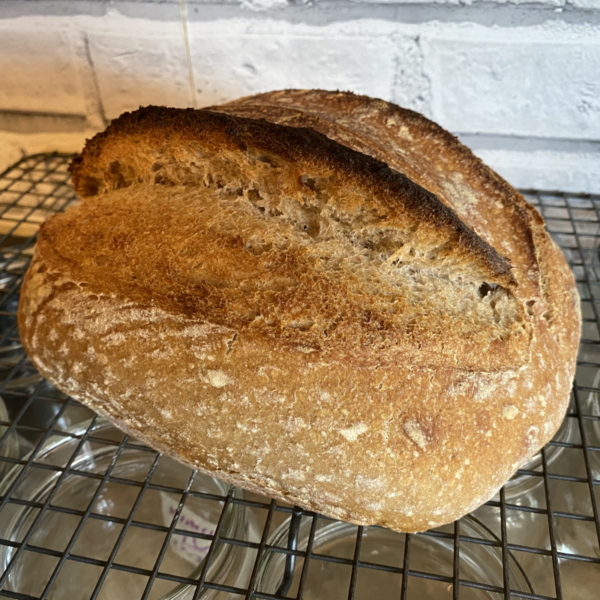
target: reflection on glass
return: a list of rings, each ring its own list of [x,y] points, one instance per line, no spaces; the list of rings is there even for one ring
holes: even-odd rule
[[[309,563],[303,598],[307,600],[345,600],[348,596],[352,566],[313,557]],[[453,577],[454,543],[452,536],[436,537],[430,535],[418,534],[411,537],[409,570]],[[462,541],[460,547],[460,579],[502,587],[503,583],[502,555],[498,547]],[[366,527],[363,534],[360,561],[398,568],[403,566],[406,535],[382,528]],[[321,556],[353,560],[357,539],[357,526],[319,518],[312,551]],[[362,567],[358,571],[354,600],[398,600],[403,577],[397,573]],[[257,590],[274,594],[283,579],[286,555],[269,549],[265,554],[259,568]],[[452,598],[452,584],[410,575],[408,583],[409,598],[444,600]],[[461,536],[487,540],[496,539],[488,529],[472,517],[466,517],[461,520]],[[511,557],[510,562],[511,589],[531,593],[531,589],[518,564]],[[462,585],[460,589],[460,600],[496,600],[496,594]],[[289,519],[274,532],[268,543],[276,547],[286,548],[289,525]],[[304,551],[307,546],[312,520],[306,518],[301,525],[298,549]],[[293,581],[287,597],[296,596],[304,562],[300,557],[294,571]]]
[[[110,480],[96,493],[104,475],[112,462],[123,434],[101,419],[91,437],[85,442],[53,497],[51,503],[34,529],[28,543],[34,546],[63,552],[81,521],[81,517],[92,501],[91,514],[86,520],[71,550],[74,558],[66,561],[51,589],[51,600],[86,598],[91,595],[103,570],[101,566],[84,562],[86,558],[107,561],[158,454],[141,447],[124,447],[113,469]],[[117,564],[152,570],[166,537],[165,527],[169,527],[181,498],[181,491],[189,480],[192,470],[167,457],[161,457],[150,481],[151,485],[143,494],[115,558]],[[211,540],[205,537],[213,534],[223,508],[223,501],[193,495],[204,492],[219,497],[227,496],[230,486],[214,478],[197,473],[191,490],[195,493],[188,496],[177,527],[189,533],[174,534],[168,546],[160,567],[161,572],[195,579],[202,571]],[[39,552],[24,551],[11,569],[5,589],[36,597],[40,596],[57,564],[57,557]],[[43,504],[57,486],[62,470],[36,467],[30,469],[13,491],[12,498]],[[63,435],[53,436],[36,457],[36,464],[64,468],[75,450],[81,436],[87,429],[89,421]],[[111,568],[101,589],[100,599],[129,600],[142,596],[148,578]],[[10,502],[0,514],[0,535],[5,539],[20,541],[28,534],[38,515],[36,508]],[[242,567],[239,546],[220,543],[213,554],[207,581],[232,584]],[[158,578],[148,598],[179,600],[191,598],[195,589]],[[221,536],[240,539],[246,527],[244,506],[230,504],[226,512]],[[16,548],[3,545],[0,549],[0,568],[4,571],[15,556]],[[12,486],[20,468],[15,468],[2,483],[0,494],[5,494]],[[215,597],[217,592],[207,590],[199,596],[204,600]]]

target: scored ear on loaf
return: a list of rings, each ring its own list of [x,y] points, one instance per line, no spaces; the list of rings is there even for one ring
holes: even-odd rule
[[[75,189],[82,197],[81,204],[53,217],[43,226],[23,288],[19,310],[20,337],[33,363],[48,380],[153,447],[189,465],[250,490],[358,524],[379,524],[401,531],[419,531],[450,522],[486,501],[557,429],[566,409],[579,337],[578,297],[568,265],[545,231],[541,218],[518,194],[447,133],[423,117],[390,104],[347,93],[288,91],[261,95],[205,110],[148,107],[122,116],[90,141],[71,167]]]

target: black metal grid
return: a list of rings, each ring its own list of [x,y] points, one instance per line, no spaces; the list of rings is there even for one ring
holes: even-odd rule
[[[189,598],[199,599],[206,590],[220,591],[219,598],[286,598],[290,582],[284,578],[275,594],[255,591],[262,556],[267,552],[283,552],[288,572],[302,559],[303,563],[295,597],[302,598],[309,566],[316,561],[335,562],[350,567],[349,582],[340,597],[354,598],[358,578],[369,569],[401,576],[396,598],[411,598],[411,580],[427,579],[444,583],[447,596],[457,600],[468,590],[487,598],[569,599],[597,597],[598,586],[581,591],[600,574],[600,465],[600,402],[597,398],[600,368],[600,262],[597,255],[600,244],[600,196],[524,190],[525,197],[545,216],[547,227],[567,257],[575,273],[581,297],[584,325],[578,369],[567,419],[576,423],[576,433],[565,441],[553,441],[543,449],[541,467],[519,473],[543,481],[542,504],[521,499],[508,502],[504,491],[477,511],[478,517],[496,519],[498,527],[488,539],[461,535],[461,523],[416,535],[426,540],[445,539],[453,544],[454,558],[449,575],[410,568],[415,535],[403,536],[403,552],[396,566],[361,560],[361,545],[367,528],[357,527],[354,555],[346,558],[322,555],[312,547],[319,519],[318,515],[260,497],[235,497],[233,487],[224,495],[193,491],[194,472],[180,488],[153,483],[153,475],[162,457],[124,434],[119,440],[100,439],[94,435],[98,417],[93,417],[83,432],[74,433],[64,426],[64,420],[78,410],[78,404],[38,377],[20,348],[16,319],[18,294],[40,223],[76,201],[67,170],[71,155],[49,154],[26,157],[0,175],[0,373],[4,374],[0,389],[11,418],[0,422],[0,450],[16,432],[30,451],[16,456],[0,456],[0,464],[14,467],[13,480],[0,498],[0,515],[11,505],[31,508],[35,516],[23,538],[16,540],[0,538],[0,548],[13,548],[12,559],[0,576],[0,596],[26,600],[60,597],[55,586],[65,564],[92,565],[99,574],[89,598],[102,598],[102,587],[111,573],[118,572],[142,578],[144,586],[138,598],[151,598],[156,582],[191,585]],[[211,543],[199,577],[194,579],[161,571],[161,564],[169,544],[176,535],[195,536]],[[503,563],[503,585],[493,585],[460,578],[460,554],[466,543],[496,548]],[[251,556],[249,576],[243,587],[209,581],[209,567],[219,545],[237,546]],[[56,561],[39,594],[32,596],[10,588],[10,573],[25,552],[52,558]],[[134,527],[165,535],[151,569],[119,562],[119,551],[127,534]],[[93,519],[122,526],[108,558],[98,559],[74,551],[81,530]],[[178,527],[184,504],[192,497],[221,502],[222,512],[214,533],[194,533]],[[170,526],[162,526],[135,516],[141,503],[151,489],[176,494],[180,501]],[[45,515],[52,512],[64,513],[79,521],[61,550],[35,544],[36,532]],[[52,503],[63,480],[74,473],[99,484],[84,511]],[[135,488],[137,496],[126,516],[108,516],[96,511],[96,502],[105,485],[119,484]],[[79,451],[91,440],[115,447],[111,462],[104,474],[84,472],[74,466]],[[26,500],[17,494],[21,480],[35,467],[57,472],[56,485],[42,501]],[[126,448],[152,453],[152,465],[143,481],[114,476],[112,472]],[[244,507],[254,513],[258,534],[237,538],[223,536],[225,513],[233,507]],[[538,517],[548,526],[544,544],[515,543],[512,515]],[[52,436],[72,437],[77,449],[65,465],[41,464],[35,459]],[[539,564],[527,573],[531,591],[511,589],[509,560],[525,561],[539,558]],[[292,515],[287,549],[267,544],[275,522]],[[312,520],[306,549],[297,545],[297,533],[301,518]],[[574,528],[576,543],[586,535],[588,550],[570,549],[563,533]],[[570,456],[557,471],[549,459],[553,448],[561,448]],[[564,504],[571,495],[569,486],[577,489],[578,504]]]

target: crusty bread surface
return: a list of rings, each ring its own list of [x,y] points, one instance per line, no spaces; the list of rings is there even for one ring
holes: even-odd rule
[[[125,114],[89,142],[72,166],[73,181],[83,203],[51,218],[42,229],[18,308],[21,339],[32,361],[45,377],[145,442],[191,466],[245,488],[337,518],[361,524],[379,524],[401,531],[420,531],[450,522],[482,504],[555,433],[564,415],[574,373],[581,321],[574,279],[562,255],[546,233],[542,218],[520,195],[449,134],[420,115],[385,102],[347,93],[287,90],[246,98],[225,105],[197,111],[151,107]]]

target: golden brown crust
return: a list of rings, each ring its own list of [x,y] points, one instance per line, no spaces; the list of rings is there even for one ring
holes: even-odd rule
[[[314,170],[335,172],[344,185],[366,190],[375,210],[408,212],[423,226],[452,230],[458,235],[465,250],[478,258],[489,271],[491,280],[507,285],[511,282],[510,263],[472,231],[432,194],[400,173],[389,168],[387,164],[335,142],[311,128],[277,126],[267,121],[248,119],[202,110],[148,107],[121,116],[104,132],[97,135],[87,144],[81,156],[74,160],[71,169],[75,190],[84,197],[93,196],[106,190],[125,187],[138,178],[147,179],[152,173],[152,152],[177,155],[178,146],[186,147],[193,143],[204,152],[247,152],[272,154],[297,167],[298,174]],[[185,184],[186,164],[182,162],[181,182]],[[127,156],[124,152],[128,143],[135,154]],[[147,159],[142,165],[139,154]],[[289,183],[298,186],[301,181]],[[115,144],[118,148],[113,156]]]
[[[579,335],[578,300],[569,266],[543,229],[542,221],[517,193],[443,131],[420,116],[385,103],[347,94],[289,91],[240,100],[221,110],[316,128],[339,144],[309,130],[205,112],[147,109],[126,117],[90,143],[72,169],[76,186],[86,197],[82,205],[46,223],[23,288],[18,317],[23,343],[33,362],[47,378],[150,444],[195,467],[242,486],[331,516],[363,524],[377,523],[402,531],[418,531],[451,521],[483,502],[558,429],[568,400]],[[418,186],[365,154],[370,154],[397,169],[404,165]],[[482,242],[425,188],[433,192],[484,238]],[[515,280],[507,278],[503,254],[512,260]],[[393,238],[395,245],[388,260],[379,257]],[[422,218],[417,234],[406,232]],[[440,242],[450,237],[454,241],[440,251]],[[385,261],[401,256],[399,268]],[[309,224],[318,207],[318,227]],[[409,245],[425,259],[405,252]],[[359,208],[371,210],[368,223]]]
[[[512,187],[482,162],[454,136],[420,114],[387,102],[347,92],[330,92],[315,90],[286,90],[242,98],[214,109],[241,116],[264,119],[289,126],[311,127],[342,144],[380,160],[431,192],[458,215],[460,219],[516,265],[515,274],[520,281],[521,288],[527,287],[527,293],[531,293],[530,285],[537,285],[537,264],[532,231],[539,229],[543,231],[543,220]],[[513,231],[516,244],[510,243],[506,231],[509,226]],[[531,278],[524,276],[531,268],[536,272]]]

